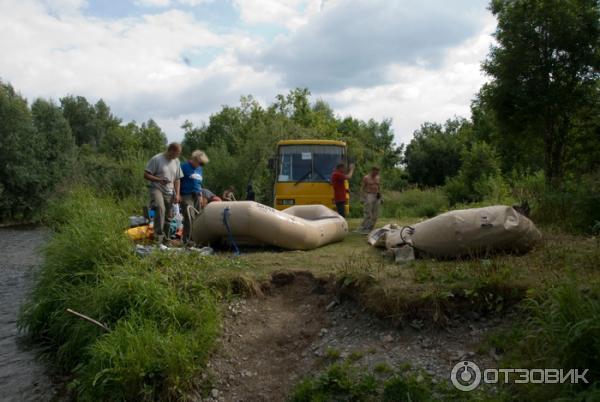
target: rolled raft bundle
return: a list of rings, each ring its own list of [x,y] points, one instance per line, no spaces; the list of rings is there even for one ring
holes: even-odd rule
[[[334,242],[342,241],[349,230],[345,219],[335,212],[322,205],[309,205],[295,206],[281,211],[253,201],[240,201],[238,202],[214,202],[207,205],[193,220],[191,238],[195,243],[204,245],[217,242],[224,238],[230,237],[239,240],[279,247],[292,250],[309,250]]]
[[[454,258],[464,256],[473,256],[491,252],[505,251],[522,253],[530,250],[541,238],[541,234],[532,221],[509,206],[498,205],[489,207],[451,211],[411,226],[388,230],[386,234],[385,245],[387,249],[397,249],[408,245],[418,253],[441,258]]]

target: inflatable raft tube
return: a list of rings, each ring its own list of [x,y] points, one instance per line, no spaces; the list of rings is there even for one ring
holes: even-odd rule
[[[411,226],[388,232],[386,240],[386,248],[390,249],[400,247],[407,244],[420,252],[433,257],[450,258],[473,255],[482,253],[503,251],[523,253],[531,249],[542,237],[540,232],[535,226],[533,222],[509,206],[498,205],[488,207],[451,211]]]
[[[348,228],[346,220],[334,211],[322,205],[304,205],[291,207],[283,211],[279,211],[275,209],[253,201],[238,201],[236,202],[214,202],[209,204],[194,218],[192,223],[191,240],[200,245],[212,244],[232,235],[237,241],[241,240],[245,241],[250,240],[262,244],[275,246],[291,250],[308,250],[320,247],[330,243],[342,241],[348,232]]]

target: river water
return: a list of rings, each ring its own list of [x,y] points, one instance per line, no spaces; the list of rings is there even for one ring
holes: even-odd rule
[[[17,329],[16,322],[20,306],[24,301],[33,284],[33,277],[41,262],[39,249],[48,238],[48,231],[40,228],[24,227],[14,227],[12,228],[0,228],[0,401],[50,401],[58,399],[58,387],[51,379],[46,371],[45,365],[36,358],[36,352],[24,344],[23,339]]]

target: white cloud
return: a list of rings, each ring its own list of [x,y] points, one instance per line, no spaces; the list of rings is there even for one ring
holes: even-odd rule
[[[215,0],[177,0],[178,3],[183,5],[192,6],[197,6],[199,5],[213,2]]]
[[[455,116],[470,117],[470,103],[486,78],[480,70],[481,61],[485,58],[492,40],[490,35],[495,28],[495,20],[489,15],[485,20],[485,27],[479,34],[456,47],[449,50],[445,59],[439,69],[433,70],[417,66],[394,65],[387,69],[387,80],[392,83],[366,88],[349,88],[335,93],[318,94],[333,105],[336,112],[342,115],[350,115],[364,119],[374,118],[378,120],[385,118],[392,118],[397,143],[408,143],[412,138],[412,134],[425,121],[442,123],[447,119]]]
[[[243,21],[249,24],[260,24],[264,23],[278,25],[294,30],[303,25],[313,16],[322,10],[323,0],[233,0],[236,7],[240,12],[240,15]]]
[[[259,46],[255,40],[236,34],[219,35],[214,33],[190,14],[175,10],[134,18],[103,20],[78,14],[58,17],[48,13],[42,3],[31,1],[16,2],[9,7],[6,1],[0,3],[0,24],[3,28],[3,34],[0,38],[0,53],[12,56],[0,58],[0,78],[11,83],[31,99],[39,96],[57,98],[70,94],[83,95],[92,100],[104,98],[116,114],[128,119],[144,120],[148,118],[167,119],[181,115],[216,111],[223,103],[235,103],[241,94],[275,91],[270,78],[239,63],[232,54],[234,48]],[[182,59],[187,53],[204,48],[218,48],[223,51],[205,66],[188,66]]]
[[[137,5],[147,7],[166,7],[170,5],[171,4],[170,0],[136,0],[135,3]]]
[[[456,0],[451,3],[444,4],[431,0],[421,0],[417,5],[405,0],[392,2],[385,0],[347,0],[328,5],[325,10],[293,33],[277,38],[272,46],[240,56],[257,67],[273,71],[281,75],[286,85],[291,87],[304,86],[321,91],[339,90],[351,86],[368,87],[381,84],[385,71],[391,64],[398,63],[409,65],[425,65],[436,68],[448,49],[456,46],[476,33],[482,26],[482,21],[487,13],[485,9],[485,0]]]
[[[154,9],[154,13],[135,17],[103,19],[83,14],[87,4],[85,0],[0,0],[0,51],[5,57],[0,58],[0,79],[10,82],[29,99],[41,96],[57,99],[68,94],[82,95],[93,101],[103,97],[119,117],[141,121],[153,118],[163,127],[171,139],[181,139],[181,125],[186,118],[198,124],[225,104],[237,104],[241,95],[251,94],[263,103],[270,103],[278,93],[286,93],[290,84],[287,70],[256,67],[254,63],[244,63],[239,54],[254,60],[272,46],[268,41],[232,26],[225,33],[217,33],[191,13],[173,9]],[[442,121],[456,114],[468,117],[470,100],[484,80],[478,66],[488,50],[494,23],[492,17],[483,10],[485,29],[466,41],[460,40],[446,48],[437,65],[426,67],[413,58],[410,63],[394,58],[387,58],[380,65],[380,78],[368,85],[351,76],[340,86],[311,87],[315,98],[322,98],[331,103],[337,113],[365,119],[391,117],[398,142],[409,142],[413,132],[424,121]],[[337,0],[247,0],[237,4],[246,24],[276,24],[290,28],[289,38],[319,27],[326,13],[345,3]],[[374,61],[357,57],[355,43],[336,38],[329,49],[357,68],[367,71]],[[377,24],[377,19],[362,18],[357,21],[345,21],[360,34],[382,37],[397,32],[397,27]],[[212,0],[170,0],[171,6],[182,2],[195,3]],[[340,26],[329,31],[331,35],[351,28]],[[211,54],[210,58],[193,58],[199,54]]]
[[[67,15],[74,14],[78,12],[88,4],[88,0],[44,0],[44,4],[51,13],[62,16]]]
[[[202,4],[209,3],[213,2],[215,0],[173,0],[175,1],[167,0],[135,0],[135,4],[139,6],[146,7],[165,8],[173,4],[178,4],[192,7],[193,6],[197,6]]]

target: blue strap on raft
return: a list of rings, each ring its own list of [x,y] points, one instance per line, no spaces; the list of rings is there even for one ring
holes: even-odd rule
[[[234,250],[234,255],[238,256],[240,253],[239,249],[236,243],[229,224],[229,217],[230,211],[229,207],[226,207],[223,212],[223,223],[228,233],[228,238],[229,242],[233,248]]]

